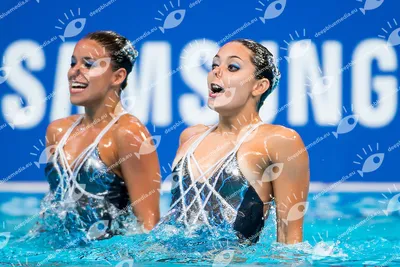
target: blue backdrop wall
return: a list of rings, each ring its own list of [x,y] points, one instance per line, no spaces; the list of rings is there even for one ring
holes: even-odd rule
[[[0,188],[16,182],[27,181],[44,182],[43,165],[39,160],[44,148],[46,126],[53,120],[83,111],[69,104],[67,77],[71,54],[75,43],[87,33],[98,30],[113,30],[124,35],[133,42],[140,54],[123,97],[136,100],[130,111],[144,122],[152,134],[161,136],[158,150],[163,176],[167,176],[176,151],[180,132],[189,125],[200,123],[211,124],[216,122],[218,116],[205,106],[207,90],[206,75],[210,68],[210,60],[221,45],[230,40],[238,38],[251,38],[266,45],[276,57],[282,74],[280,85],[267,101],[261,111],[263,119],[269,123],[280,124],[294,129],[300,133],[310,155],[312,183],[345,181],[357,190],[355,182],[392,184],[399,181],[398,168],[400,149],[398,100],[399,96],[399,57],[400,31],[399,0],[330,0],[276,1],[256,0],[238,1],[224,0],[214,1],[208,0],[186,1],[170,0],[139,1],[120,0],[100,1],[58,1],[40,0],[18,1],[5,0],[0,2],[0,51],[1,55],[0,90],[0,136],[2,151],[0,155]]]

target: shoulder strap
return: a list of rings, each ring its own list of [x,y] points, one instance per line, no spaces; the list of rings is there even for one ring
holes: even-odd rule
[[[66,141],[72,132],[76,127],[82,120],[84,117],[83,113],[82,115],[78,117],[78,118],[70,127],[66,132],[60,141],[58,146],[64,147],[63,146],[65,145]]]
[[[212,126],[206,131],[191,145],[186,153],[187,154],[190,150],[192,154],[195,150],[199,145],[205,138],[211,132],[219,125],[217,124],[216,124]]]
[[[57,159],[60,154],[61,164],[63,165],[63,169],[70,173],[72,173],[72,171],[69,166],[64,160],[66,158],[63,149],[67,140],[72,132],[76,127],[82,120],[84,116],[83,113],[82,115],[78,117],[78,118],[69,128],[61,139],[59,143],[56,147],[53,159],[56,161],[56,162],[54,162],[56,169],[58,169],[57,166]]]
[[[193,174],[191,168],[190,158],[192,158],[200,174],[199,179],[203,178],[207,173],[213,169],[217,169],[216,166],[223,164],[227,160],[231,160],[232,156],[237,152],[241,145],[251,133],[261,125],[264,123],[259,121],[257,124],[252,125],[242,137],[232,150],[224,156],[218,160],[205,171],[203,172],[200,167],[195,157],[194,156],[194,152],[197,147],[200,143],[208,134],[210,132],[215,129],[217,125],[215,125],[212,127],[200,137],[196,140],[188,150],[184,157],[184,160],[181,161],[181,170],[183,169],[183,165],[185,161],[187,162],[189,175],[193,181]]]
[[[79,164],[74,170],[75,177],[79,170],[84,163],[97,146],[101,139],[114,124],[118,121],[121,116],[127,113],[128,112],[122,112],[116,116],[110,121],[106,127],[102,129],[102,130],[96,138],[93,143],[88,146],[78,157],[75,161],[77,163],[74,165]]]
[[[261,121],[251,126],[247,131],[242,137],[236,145],[235,148],[238,150],[242,144],[250,134],[251,134],[261,125],[265,123]]]
[[[64,152],[63,148],[69,135],[70,135],[72,131],[80,122],[83,118],[83,115],[76,121],[66,133],[60,143],[56,150],[60,155],[60,159],[64,169],[67,173],[64,175],[57,170],[61,180],[65,179],[67,181],[60,181],[59,186],[61,186],[61,192],[63,198],[71,185],[70,182],[74,182],[75,186],[77,185],[76,181],[76,177],[80,169],[87,159],[92,153],[97,146],[103,136],[122,115],[127,114],[127,112],[122,112],[114,117],[100,133],[96,138],[94,142],[85,148],[77,158],[76,158],[72,164],[76,167],[73,170],[69,165]],[[93,197],[96,195],[89,194]],[[83,193],[87,193],[82,190]],[[65,184],[66,187],[64,187],[64,182]]]

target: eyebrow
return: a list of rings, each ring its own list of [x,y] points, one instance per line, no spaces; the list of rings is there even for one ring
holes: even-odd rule
[[[84,60],[96,60],[96,58],[90,57],[83,57]]]
[[[237,58],[243,61],[243,59],[242,59],[238,56],[232,55],[234,56],[229,56],[228,59],[235,58]],[[219,57],[221,56],[218,55],[214,56],[214,58],[221,58]]]
[[[82,59],[87,61],[88,60],[96,60],[96,58],[85,56],[87,57],[82,57]],[[75,59],[77,58],[73,55],[72,54],[71,59]]]

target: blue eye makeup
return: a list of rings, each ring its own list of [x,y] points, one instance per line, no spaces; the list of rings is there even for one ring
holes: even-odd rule
[[[232,71],[236,71],[240,69],[240,65],[236,63],[231,63],[230,65],[229,63],[228,70],[234,72]]]
[[[95,67],[97,65],[95,61],[93,60],[84,59],[85,65],[86,67],[90,68],[94,66]]]
[[[227,67],[227,68],[230,72],[234,72],[239,70],[241,68],[239,64],[237,63],[230,63]],[[213,69],[219,66],[220,65],[216,62],[213,62],[212,65],[212,69]]]
[[[76,65],[76,59],[73,57],[72,56],[70,66],[72,67]]]

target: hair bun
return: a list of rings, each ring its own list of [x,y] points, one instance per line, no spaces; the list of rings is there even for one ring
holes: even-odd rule
[[[266,47],[259,43],[249,39],[238,39],[231,42],[239,42],[252,52],[251,60],[255,68],[255,79],[260,79],[267,78],[270,82],[270,88],[265,91],[261,96],[257,109],[259,110],[267,97],[278,86],[281,75],[279,70],[277,66],[274,62],[274,58],[273,55]]]
[[[125,45],[122,49],[124,56],[128,57],[132,64],[133,66],[135,62],[137,57],[138,57],[139,53],[133,46],[130,41],[127,40],[126,44]]]
[[[281,76],[281,74],[277,66],[274,62],[274,57],[271,53],[271,55],[268,55],[268,64],[273,74],[272,82],[271,87],[271,91],[275,89],[275,88],[279,83]]]
[[[114,71],[120,68],[125,68],[128,76],[132,69],[138,55],[138,53],[135,49],[130,41],[125,37],[113,31],[97,31],[87,34],[84,38],[96,41],[105,49],[106,49],[111,58],[112,63],[112,70]],[[123,82],[122,81],[121,88],[124,89],[127,84],[127,76]]]

